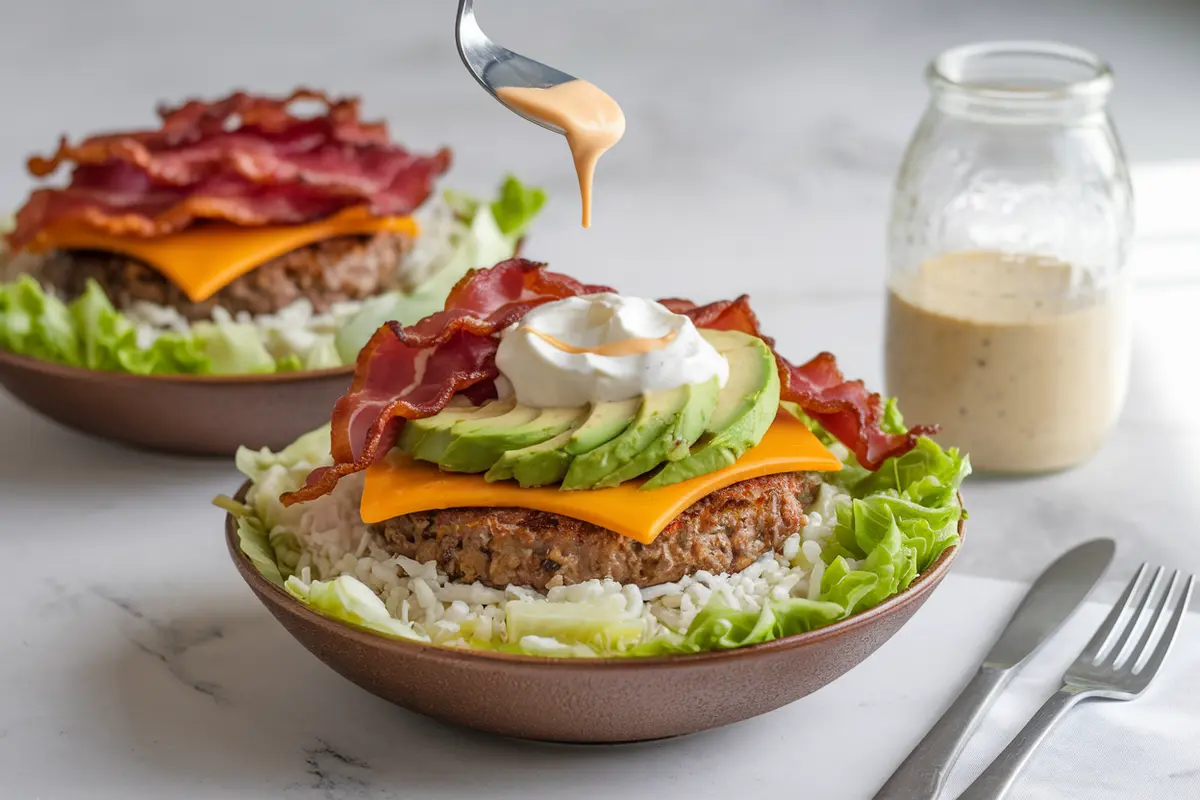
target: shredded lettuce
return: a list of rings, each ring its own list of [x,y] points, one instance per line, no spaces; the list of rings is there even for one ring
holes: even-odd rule
[[[344,575],[329,581],[314,581],[308,584],[293,575],[282,584],[289,594],[317,611],[346,623],[393,637],[426,642],[429,638],[413,630],[411,626],[390,616],[382,600],[360,581]]]
[[[530,600],[508,603],[505,608],[506,628],[510,641],[523,642],[529,637],[552,640],[569,645],[585,645],[600,653],[625,651],[637,643],[643,633],[644,626],[639,616],[632,616],[627,612],[624,597],[611,595],[594,601],[570,603]]]
[[[284,579],[278,563],[278,557],[270,545],[269,538],[260,521],[252,517],[242,516],[237,519],[237,528],[240,549],[266,579],[278,586],[284,586]]]
[[[545,192],[538,188],[526,187],[513,176],[508,176],[500,188],[499,197],[488,206],[478,199],[450,191],[446,192],[446,200],[461,218],[469,221],[468,226],[454,244],[452,254],[445,263],[438,266],[433,276],[412,293],[390,292],[371,299],[341,327],[335,338],[337,351],[344,362],[352,364],[358,353],[380,326],[389,321],[411,324],[442,309],[452,288],[472,269],[491,265],[512,257],[521,238],[546,201]]]
[[[249,323],[224,322],[220,323],[198,322],[192,326],[193,336],[198,346],[209,358],[210,371],[214,374],[242,374],[271,373],[277,371],[276,361],[267,350],[257,328]]]
[[[314,468],[328,463],[330,446],[330,425],[327,424],[304,435],[276,454],[266,448],[256,451],[241,446],[235,456],[235,467],[258,488],[250,505],[255,517],[265,523],[265,530],[272,531],[278,527],[284,514],[284,507],[278,498],[282,494],[302,484],[305,478]]]

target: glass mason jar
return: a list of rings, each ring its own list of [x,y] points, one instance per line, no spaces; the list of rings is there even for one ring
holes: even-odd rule
[[[1099,449],[1117,419],[1126,394],[1131,346],[1126,258],[1133,226],[1132,191],[1122,150],[1105,106],[1113,83],[1109,68],[1091,53],[1055,43],[999,42],[964,46],[942,53],[927,69],[932,98],[907,150],[896,184],[888,241],[890,267],[886,343],[886,384],[911,422],[940,424],[939,442],[966,450],[979,471],[1031,473],[1062,469],[1084,462]]]

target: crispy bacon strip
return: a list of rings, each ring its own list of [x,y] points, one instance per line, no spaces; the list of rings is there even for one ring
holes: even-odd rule
[[[223,221],[245,226],[301,223],[328,216],[361,201],[302,186],[262,186],[251,184],[235,176],[214,176],[195,189],[153,186],[145,175],[126,165],[105,167],[101,176],[88,173],[96,167],[80,167],[78,184],[64,189],[42,189],[34,191],[16,216],[16,226],[10,242],[14,249],[32,245],[32,249],[42,250],[42,232],[51,224],[71,223],[80,224],[120,236],[161,236],[183,229],[200,220]]]
[[[352,388],[336,403],[332,418],[331,449],[335,464],[312,471],[302,488],[282,496],[285,506],[311,500],[330,492],[342,477],[364,470],[393,448],[404,420],[431,416],[445,407],[456,393],[462,392],[475,402],[495,396],[497,333],[518,321],[534,306],[567,297],[612,290],[605,287],[584,285],[569,277],[541,269],[545,265],[518,258],[470,274],[452,289],[444,310],[406,328],[392,321],[379,329],[358,356]],[[824,353],[797,367],[775,352],[780,377],[782,399],[795,402],[856,454],[860,464],[874,471],[886,458],[909,451],[921,435],[936,432],[936,427],[916,426],[904,434],[888,434],[880,428],[884,409],[880,395],[868,392],[861,381],[845,381],[832,354]],[[702,306],[684,299],[661,300],[669,310],[689,316],[697,327],[721,330],[736,330],[762,338],[774,350],[774,340],[763,334],[746,295]]]
[[[27,163],[28,170],[36,177],[46,177],[65,164],[103,164],[113,159],[129,161],[154,174],[152,154],[174,151],[183,146],[194,149],[182,151],[196,161],[203,160],[205,152],[215,148],[220,152],[240,149],[230,143],[252,147],[267,143],[283,152],[300,152],[329,139],[355,145],[368,144],[387,146],[388,130],[383,122],[364,123],[359,119],[360,99],[351,97],[333,98],[322,92],[300,87],[283,99],[238,92],[213,103],[192,99],[177,107],[160,107],[158,111],[162,123],[158,129],[124,131],[95,135],[73,146],[64,135],[52,156],[31,156]],[[319,103],[324,113],[309,118],[292,115],[292,106],[305,100]],[[156,179],[179,184],[192,182],[168,167],[164,173],[155,175]]]
[[[883,417],[883,403],[880,394],[867,391],[861,380],[847,381],[839,369],[833,355],[824,351],[803,365],[795,366],[776,352],[774,340],[762,333],[756,316],[750,307],[748,296],[744,295],[734,300],[699,306],[684,300],[663,301],[673,312],[688,315],[697,327],[724,330],[736,330],[762,338],[774,351],[781,382],[781,399],[797,403],[804,411],[853,452],[861,465],[870,470],[877,470],[887,458],[905,453],[915,447],[918,437],[938,432],[937,426],[917,425],[902,434],[888,434],[880,428]]]
[[[302,488],[281,497],[286,506],[328,494],[342,477],[363,470],[383,457],[394,445],[404,420],[427,417],[443,409],[457,392],[472,392],[477,400],[494,395],[495,356],[498,345],[497,333],[518,321],[533,307],[566,297],[609,291],[607,287],[586,285],[564,275],[543,270],[545,265],[516,257],[488,269],[472,271],[453,288],[443,310],[406,328],[393,321],[381,327],[359,354],[351,388],[335,405],[331,423],[331,452],[336,464],[313,471]]]
[[[38,250],[39,234],[52,224],[75,223],[122,236],[154,237],[171,234],[202,220],[222,221],[244,226],[303,223],[324,218],[353,206],[368,205],[373,213],[383,216],[408,214],[426,200],[435,178],[445,170],[449,156],[424,159],[406,156],[406,163],[377,186],[370,185],[371,177],[364,177],[356,184],[324,184],[305,178],[293,183],[256,183],[234,173],[213,174],[196,185],[185,187],[157,185],[135,166],[117,162],[100,167],[88,166],[77,168],[72,185],[64,189],[36,189],[16,215],[16,226],[8,241],[15,250],[31,244]]]
[[[15,229],[6,237],[10,248],[44,247],[45,231],[59,224],[81,225],[116,235],[150,237],[167,235],[207,219],[245,226],[310,223],[352,206],[365,206],[378,216],[407,215],[430,195],[434,181],[450,167],[451,154],[446,148],[430,156],[416,155],[388,141],[386,126],[359,120],[359,101],[302,89],[283,99],[238,93],[212,103],[190,101],[179,108],[161,110],[162,124],[158,129],[98,135],[73,145],[63,139],[54,155],[29,159],[29,172],[44,178],[68,163],[75,166],[66,188],[38,188],[18,212]],[[304,118],[293,114],[293,103],[315,100],[322,113]]]

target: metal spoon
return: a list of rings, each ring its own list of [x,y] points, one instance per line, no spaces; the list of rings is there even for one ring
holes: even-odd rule
[[[485,35],[476,21],[472,0],[460,0],[456,26],[456,44],[463,63],[482,87],[506,107],[527,120],[556,133],[565,134],[562,128],[531,116],[508,104],[497,95],[497,89],[507,87],[547,88],[575,80],[573,76],[513,52],[496,44]]]

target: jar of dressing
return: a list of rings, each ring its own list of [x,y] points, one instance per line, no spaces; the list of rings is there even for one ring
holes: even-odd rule
[[[910,421],[941,424],[940,442],[967,450],[978,471],[1032,473],[1068,468],[1086,460],[1099,449],[1118,417],[1126,394],[1130,357],[1129,280],[1124,267],[1133,225],[1132,192],[1123,152],[1105,106],[1113,83],[1109,67],[1089,52],[1055,43],[999,42],[964,46],[942,53],[927,69],[932,99],[910,143],[897,180],[888,237],[889,269],[886,338],[886,385]]]

